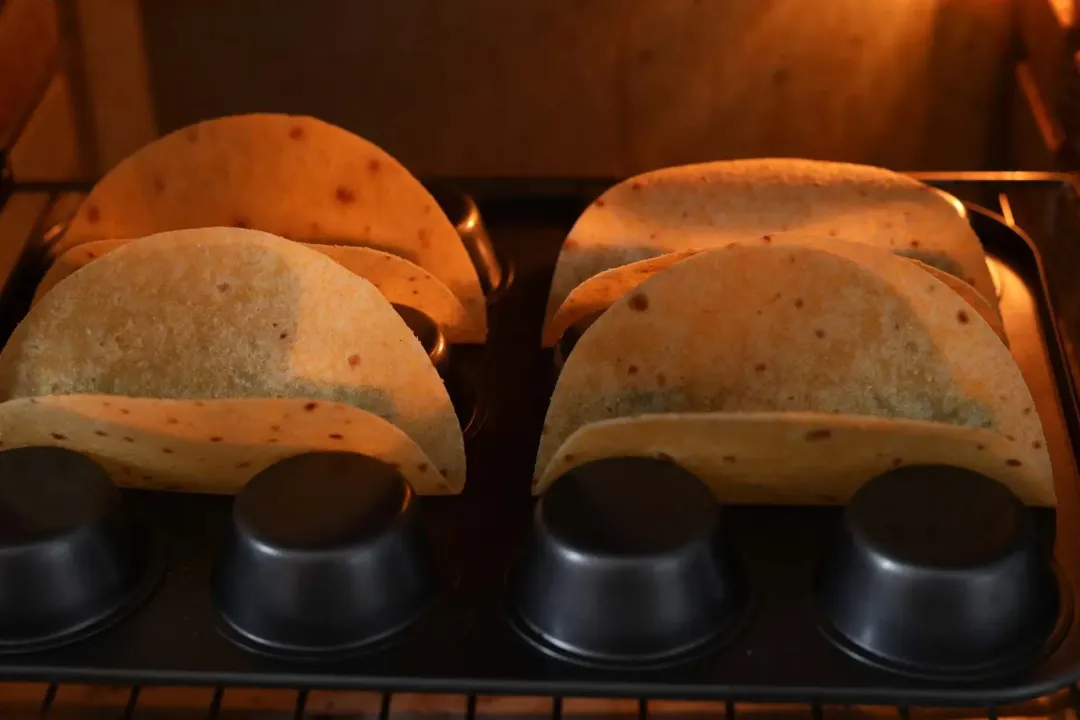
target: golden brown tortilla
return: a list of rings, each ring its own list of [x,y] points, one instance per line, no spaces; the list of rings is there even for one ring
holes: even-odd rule
[[[462,490],[460,476],[452,483],[439,468],[408,435],[385,420],[361,409],[338,403],[276,398],[196,401],[131,398],[112,395],[71,395],[11,400],[0,405],[0,441],[4,450],[29,445],[63,447],[85,453],[104,466],[118,485],[151,489],[217,493],[235,493],[255,474],[277,461],[303,452],[334,450],[365,454],[394,465],[418,494],[450,494]]]
[[[466,311],[458,298],[435,277],[422,268],[398,256],[369,248],[354,246],[304,245],[333,259],[344,267],[374,284],[390,302],[412,307],[424,313],[440,326],[449,342],[458,343],[484,343],[486,328]],[[129,242],[128,240],[101,240],[81,244],[68,250],[51,265],[38,287],[33,300],[34,305],[59,282],[90,262]]]
[[[459,236],[430,193],[393,156],[359,136],[311,117],[276,114],[250,114],[213,119],[180,129],[147,145],[117,165],[92,190],[55,248],[58,254],[78,244],[95,240],[136,238],[167,231],[202,227],[229,226],[259,229],[294,240],[341,245],[363,245],[399,255],[427,270],[453,291],[478,325],[486,325],[486,309],[477,273]]]
[[[555,345],[566,330],[578,321],[603,311],[618,299],[653,275],[696,253],[702,249],[689,249],[656,257],[604,271],[588,279],[576,287],[545,325],[542,336],[542,346],[549,347]],[[994,330],[1003,342],[1007,341],[1002,321],[996,310],[971,286],[952,275],[920,261],[908,258],[914,263],[946,285],[963,298]],[[796,231],[771,236],[773,244],[790,244],[829,245],[837,240]],[[724,247],[762,242],[760,238],[728,242]]]
[[[808,413],[670,413],[618,418],[590,423],[574,432],[560,448],[534,484],[534,493],[543,492],[554,480],[572,468],[595,460],[613,457],[656,457],[671,460],[701,478],[722,502],[737,504],[844,504],[865,481],[896,467],[925,464],[944,464],[973,470],[1004,483],[1026,504],[1052,506],[1056,503],[1049,454],[1035,451],[990,430],[910,420]]]
[[[680,250],[716,247],[732,241],[758,238],[765,234],[796,230],[869,244],[924,261],[971,284],[995,308],[995,295],[981,244],[968,223],[942,193],[907,176],[875,167],[809,160],[772,158],[716,162],[668,168],[633,177],[609,189],[581,215],[564,243],[554,272],[546,317],[550,319],[575,287],[604,270]]]
[[[60,282],[32,308],[0,354],[0,399],[79,394],[103,394],[144,398],[197,400],[281,397],[346,403],[379,416],[405,432],[447,475],[451,486],[460,487],[464,479],[463,437],[445,388],[419,341],[375,287],[319,252],[267,233],[230,227],[171,232],[127,243]]]
[[[591,422],[643,414],[714,412],[718,413],[807,412],[921,420],[994,430],[1028,452],[1020,461],[1045,454],[1045,441],[1031,396],[1009,351],[986,322],[956,293],[914,264],[881,249],[846,242],[815,246],[763,243],[700,252],[652,276],[604,312],[580,338],[560,374],[549,407],[536,465],[539,475],[571,433]]]

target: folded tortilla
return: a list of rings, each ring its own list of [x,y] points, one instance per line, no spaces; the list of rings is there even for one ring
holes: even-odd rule
[[[440,281],[424,269],[398,256],[365,247],[304,244],[331,258],[347,269],[371,282],[392,303],[412,307],[422,312],[440,327],[450,343],[484,343],[487,328],[468,313],[458,298]],[[62,280],[90,262],[129,242],[128,240],[100,240],[82,244],[71,248],[54,261],[39,284],[32,302],[36,303]]]
[[[653,275],[701,250],[691,249],[667,254],[604,271],[586,280],[575,288],[544,326],[541,345],[548,347],[555,345],[566,330],[577,322],[600,313],[621,297]],[[908,258],[910,261],[932,275],[962,297],[994,330],[1006,345],[1007,340],[1002,321],[995,307],[989,303],[970,285],[952,275],[920,261]],[[793,231],[769,236],[768,241],[774,244],[804,244],[813,246],[826,245],[838,242],[834,239],[800,231]],[[728,242],[724,247],[761,243],[762,237]]]
[[[166,231],[215,226],[254,228],[299,241],[370,247],[398,255],[427,270],[454,292],[478,325],[486,326],[486,309],[478,275],[459,236],[430,193],[393,157],[367,140],[315,118],[277,114],[250,114],[213,119],[180,129],[147,145],[118,164],[95,185],[56,246],[57,255],[80,243],[96,240],[137,238]]]
[[[379,417],[405,432],[446,476],[451,488],[463,486],[465,467],[462,433],[443,383],[420,343],[387,300],[372,284],[311,248],[262,232],[232,228],[210,228],[172,232],[127,243],[62,280],[32,308],[0,354],[0,400],[63,395],[110,395],[140,398],[201,401],[252,398],[302,398],[313,410],[323,401],[347,404]]]
[[[555,267],[546,317],[550,319],[577,285],[606,270],[679,250],[708,248],[796,229],[866,243],[912,257],[958,277],[975,288],[996,309],[996,298],[981,244],[965,218],[942,193],[907,176],[876,167],[819,161],[772,158],[705,163],[657,170],[629,179],[609,189],[580,216],[564,243]]]
[[[996,432],[935,422],[796,412],[792,413],[678,413],[642,415],[594,422],[577,429],[560,448],[534,484],[534,492],[541,493],[558,477],[581,464],[610,457],[655,457],[675,462],[707,483],[720,501],[731,504],[782,504],[819,505],[844,504],[868,479],[902,466],[943,464],[975,471],[1004,483],[1027,505],[1054,506],[1056,501],[1048,454],[1031,452]]]
[[[102,464],[117,485],[149,489],[212,493],[236,493],[252,476],[285,457],[313,451],[346,451],[374,457],[394,466],[418,494],[450,494],[462,491],[461,477],[452,478],[449,468],[440,468],[408,435],[381,417],[352,406],[339,403],[277,398],[223,400],[165,400],[104,395],[70,395],[17,399],[0,404],[0,450],[31,446],[62,447],[82,452]]]
[[[991,430],[1015,443],[1016,454],[1007,458],[1035,468],[1047,466],[1044,434],[1031,395],[1009,351],[977,311],[943,283],[905,259],[871,246],[839,242],[820,246],[761,243],[700,252],[650,277],[604,312],[580,338],[561,371],[547,413],[536,464],[536,476],[542,476],[560,446],[580,428],[597,421],[659,413],[824,413],[926,421]]]

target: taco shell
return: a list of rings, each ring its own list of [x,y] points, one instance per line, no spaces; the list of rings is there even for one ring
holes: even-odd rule
[[[26,446],[62,447],[87,454],[101,464],[118,485],[149,489],[215,493],[235,493],[255,474],[281,459],[306,452],[331,450],[361,453],[394,465],[418,494],[449,494],[461,491],[461,478],[453,481],[442,475],[439,468],[410,437],[392,424],[373,414],[347,404],[278,398],[198,401],[119,397],[112,395],[70,395],[11,400],[0,405],[0,441],[4,450]]]
[[[1002,482],[1028,505],[1055,506],[1055,494],[1048,454],[1033,452],[991,430],[909,420],[807,413],[674,413],[619,418],[591,423],[572,433],[534,483],[534,493],[540,493],[569,469],[595,460],[614,457],[654,457],[672,461],[706,482],[720,501],[731,504],[844,504],[865,481],[900,466],[943,464],[970,469]]]
[[[992,306],[996,297],[981,244],[967,221],[942,193],[910,177],[877,167],[800,159],[770,158],[716,162],[667,168],[639,175],[610,188],[579,217],[564,243],[555,267],[546,317],[550,319],[575,287],[602,271],[672,252],[716,247],[735,240],[760,238],[764,234],[795,230],[858,241],[912,257],[957,276],[975,288]]]
[[[701,250],[685,250],[633,263],[604,271],[588,279],[574,289],[546,324],[543,331],[542,342],[543,347],[554,347],[566,330],[581,320],[599,314],[621,297],[653,275]],[[971,286],[954,276],[917,260],[910,259],[917,265],[957,293],[991,326],[1002,341],[1008,343],[1002,321],[996,310]],[[809,244],[827,244],[835,241],[793,232],[771,236],[774,244],[798,243]],[[760,242],[759,238],[752,240],[731,242],[723,247]]]
[[[717,413],[806,412],[917,420],[988,429],[1016,442],[1025,465],[1041,466],[1046,444],[1031,395],[1010,353],[991,328],[957,293],[912,263],[889,252],[864,245],[836,242],[821,246],[757,244],[700,252],[652,276],[609,308],[581,336],[558,377],[546,418],[535,468],[541,475],[563,443],[578,429],[593,422],[644,414],[713,412]]]
[[[147,145],[118,164],[95,185],[54,249],[57,255],[78,244],[95,240],[137,238],[167,231],[204,227],[229,226],[258,229],[297,241],[373,247],[405,258],[436,276],[459,298],[476,323],[485,324],[486,309],[477,273],[461,240],[431,194],[398,161],[376,145],[341,128],[310,117],[275,114],[248,114],[209,120],[176,131]]]
[[[452,488],[464,483],[463,437],[445,386],[418,340],[375,286],[317,251],[267,233],[233,228],[209,228],[174,232],[126,243],[60,282],[32,308],[0,354],[0,397],[4,400],[58,395],[95,394],[178,400],[231,400],[245,398],[294,398],[345,403],[383,418],[407,434],[447,476]]]
[[[392,303],[412,307],[424,313],[440,326],[450,343],[484,343],[487,328],[467,312],[457,297],[439,280],[422,268],[398,256],[369,248],[354,246],[305,245],[331,258],[347,269],[372,283]],[[129,242],[128,240],[101,240],[82,244],[71,248],[53,263],[38,286],[33,301],[34,305],[59,282],[90,262]]]

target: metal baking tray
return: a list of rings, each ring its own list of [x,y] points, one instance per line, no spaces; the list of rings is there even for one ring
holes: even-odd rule
[[[454,348],[450,360],[471,385],[485,421],[467,439],[469,480],[462,496],[419,499],[423,527],[433,549],[439,586],[436,602],[420,622],[378,649],[334,659],[289,658],[251,651],[234,642],[210,601],[211,571],[228,537],[232,498],[125,490],[124,501],[158,535],[165,573],[144,602],[120,619],[81,641],[41,651],[0,655],[0,679],[63,682],[255,686],[499,694],[714,699],[741,701],[990,706],[1043,696],[1080,679],[1080,623],[1075,622],[1080,584],[1080,491],[1076,460],[1080,431],[1075,384],[1048,289],[1046,264],[1034,242],[1011,221],[1013,208],[998,204],[998,197],[1034,197],[1022,210],[1042,223],[1042,214],[1076,201],[1071,185],[1062,178],[936,176],[927,179],[968,201],[969,217],[985,247],[1001,292],[1001,308],[1011,348],[1036,400],[1055,469],[1059,508],[1031,512],[1034,528],[1053,545],[1054,564],[1063,587],[1056,631],[1031,660],[1005,674],[979,679],[913,676],[872,665],[842,650],[822,632],[811,581],[835,533],[841,508],[733,507],[724,509],[751,601],[736,629],[719,644],[685,662],[652,669],[591,667],[544,651],[518,631],[511,619],[508,579],[527,545],[535,501],[530,495],[531,472],[543,416],[554,377],[553,353],[540,349],[538,340],[551,272],[561,242],[581,209],[608,183],[573,183],[536,189],[481,183],[467,189],[476,197],[503,277],[490,301],[490,340],[484,348]],[[0,300],[4,337],[23,313],[49,259],[46,240],[55,221],[62,223],[65,194],[48,195],[57,215],[35,223],[34,236],[10,268]],[[26,194],[48,188],[15,188],[7,204]],[[1073,227],[1055,219],[1054,228],[1071,233]]]

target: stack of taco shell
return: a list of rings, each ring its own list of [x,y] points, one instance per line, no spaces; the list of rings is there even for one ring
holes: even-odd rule
[[[124,486],[230,493],[275,460],[309,450],[341,450],[368,454],[396,465],[418,493],[458,493],[466,480],[462,433],[444,385],[422,346],[394,309],[394,304],[416,308],[439,326],[449,343],[483,343],[487,334],[485,299],[465,246],[431,194],[393,157],[364,139],[314,118],[260,113],[215,119],[178,130],[144,147],[120,163],[94,187],[51,250],[56,259],[38,289],[30,311],[0,354],[0,449],[37,445],[66,447],[92,455]]]
[[[442,381],[423,347],[383,294],[372,283],[313,248],[260,231],[232,228],[206,228],[168,232],[126,242],[60,281],[33,306],[0,354],[0,443],[4,449],[26,446],[58,446],[86,453],[102,464],[121,486],[205,492],[234,492],[257,472],[280,459],[306,451],[331,450],[364,453],[396,466],[418,494],[445,494],[461,491],[466,477],[462,432]]]
[[[563,246],[555,270],[542,342],[550,347],[574,324],[597,318],[582,333],[560,372],[543,427],[532,487],[537,494],[572,467],[605,457],[642,456],[665,458],[699,475],[722,501],[731,503],[842,504],[867,480],[894,467],[944,463],[981,472],[1006,484],[1029,505],[1055,504],[1051,466],[1035,404],[1007,345],[983,249],[955,202],[910,178],[876,168],[799,160],[754,160],[671,168],[628,180],[605,193],[580,217]]]

